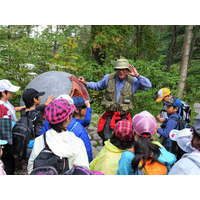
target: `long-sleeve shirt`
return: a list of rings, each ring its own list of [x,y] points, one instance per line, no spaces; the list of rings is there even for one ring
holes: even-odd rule
[[[84,120],[78,119],[75,120],[80,123],[81,123],[84,127],[89,126],[91,122],[92,110],[91,108],[86,108],[86,114]]]
[[[163,144],[164,147],[168,150],[170,150],[170,141],[169,134],[172,129],[176,129],[180,128],[178,126],[178,122],[173,119],[170,118],[175,117],[176,117],[176,118],[180,116],[177,114],[170,114],[172,115],[168,116],[169,117],[167,123],[166,121],[166,125],[163,129],[161,128],[158,129],[157,132],[164,137]]]
[[[134,94],[136,90],[146,90],[152,87],[152,85],[149,79],[141,75],[138,78],[134,77],[133,78],[132,90],[133,94]],[[90,89],[100,91],[106,89],[108,82],[108,80],[109,74],[107,74],[98,82],[87,82],[87,83],[86,87]],[[120,81],[117,75],[116,77],[116,82],[117,98],[117,102],[118,102],[121,92],[125,82],[126,78],[124,80]]]

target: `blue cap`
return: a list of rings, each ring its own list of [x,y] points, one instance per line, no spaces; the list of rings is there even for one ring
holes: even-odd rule
[[[85,106],[85,101],[88,101],[82,97],[72,97],[72,98],[74,102],[74,106],[75,104],[76,108],[83,107]],[[94,101],[90,100],[90,104]]]
[[[178,98],[174,96],[172,96],[172,97],[167,100],[169,101],[164,101],[165,106],[166,105],[168,105],[171,106],[169,105],[174,106],[180,108],[181,108],[182,104],[181,100]]]

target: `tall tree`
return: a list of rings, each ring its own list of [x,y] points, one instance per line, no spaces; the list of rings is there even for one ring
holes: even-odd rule
[[[167,72],[170,72],[170,68],[172,60],[173,52],[174,47],[175,47],[177,35],[178,35],[178,25],[174,25],[172,34],[171,39],[171,40],[168,51],[167,60],[167,65],[166,63],[167,67]]]
[[[181,97],[183,96],[183,92],[185,88],[186,84],[188,68],[190,52],[191,47],[190,49],[192,38],[192,34],[193,26],[191,25],[187,25],[189,26],[186,26],[184,42],[183,47],[183,52],[181,64],[180,71],[180,76],[181,80],[178,86],[178,91],[179,89],[178,96]]]

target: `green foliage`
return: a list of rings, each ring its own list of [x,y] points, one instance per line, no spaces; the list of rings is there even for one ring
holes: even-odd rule
[[[42,32],[33,29],[38,26],[30,25],[13,25],[4,26],[0,26],[0,79],[4,78],[9,79],[12,83],[21,87],[19,91],[15,93],[11,102],[18,107],[20,97],[24,89],[34,76],[29,73],[34,71],[37,75],[43,72],[54,70],[66,71],[78,77],[83,76],[86,81],[91,81],[96,82],[101,80],[105,74],[112,73],[115,61],[119,57],[128,59],[130,63],[134,65],[140,74],[150,79],[153,87],[145,91],[136,91],[133,98],[134,108],[131,115],[133,115],[144,110],[148,110],[156,117],[159,112],[162,108],[162,104],[155,101],[157,97],[157,92],[163,87],[169,87],[175,97],[178,91],[177,85],[180,80],[179,78],[180,62],[185,31],[185,26],[179,26],[177,39],[172,61],[170,72],[166,73],[166,58],[173,30],[173,26],[120,25],[105,25],[79,26],[73,25],[69,26],[63,25],[57,25],[53,31],[53,26],[47,26]],[[200,95],[199,84],[200,72],[198,56],[199,54],[199,30],[197,30],[197,38],[194,47],[194,53],[195,61],[192,56],[189,68],[185,93],[182,99],[192,107],[195,102],[200,102]],[[98,91],[88,90],[90,98],[94,99],[94,103],[92,107],[95,113],[101,114],[104,112],[101,107],[101,101],[104,97],[106,91]],[[197,115],[192,112],[192,119]],[[28,64],[32,64],[33,68]],[[34,30],[35,35],[32,34]]]
[[[135,66],[138,72],[142,75],[146,77],[151,81],[152,86],[153,87],[145,91],[137,90],[133,97],[133,102],[134,108],[132,112],[132,116],[144,110],[146,110],[153,114],[156,117],[162,109],[162,103],[160,103],[156,102],[157,96],[157,92],[163,87],[167,87],[171,89],[171,91],[175,92],[177,83],[178,83],[179,79],[179,77],[177,67],[179,66],[174,65],[172,68],[173,73],[168,73],[164,72],[165,66],[161,64],[163,61],[164,57],[160,57],[157,61],[147,61],[139,60],[135,62],[134,62],[130,60],[128,61]]]

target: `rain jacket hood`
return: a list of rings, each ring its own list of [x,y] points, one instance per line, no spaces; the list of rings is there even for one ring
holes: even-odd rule
[[[197,150],[196,150],[191,153],[185,153],[182,157],[172,168],[169,173],[169,175],[200,175],[200,152]]]
[[[106,175],[115,175],[117,171],[118,167],[118,163],[122,154],[125,150],[122,150],[113,145],[110,141],[111,140],[109,140],[105,142],[105,145],[97,155],[95,159],[90,163],[90,169],[93,170],[102,172]]]

